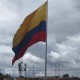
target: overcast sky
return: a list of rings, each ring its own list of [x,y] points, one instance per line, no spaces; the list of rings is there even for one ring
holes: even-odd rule
[[[59,68],[59,62],[60,64],[60,68],[77,68],[77,70],[80,66],[80,0],[48,0],[48,33],[47,37],[48,41],[48,52],[47,56],[48,64],[47,63],[49,72],[50,71],[55,68],[55,64],[56,62]],[[14,55],[14,53],[12,50],[12,42],[14,35],[26,16],[35,10],[47,0],[0,0],[0,67],[1,69],[8,68],[17,68],[17,65],[22,59],[24,63],[27,63],[28,68],[30,68],[34,65],[35,65],[35,69],[44,69],[45,53],[45,43],[41,42],[38,43],[34,45],[29,48],[28,49],[25,54],[24,57],[19,60],[12,66],[12,59]],[[42,74],[41,72],[40,74]],[[75,73],[76,75],[76,72]]]

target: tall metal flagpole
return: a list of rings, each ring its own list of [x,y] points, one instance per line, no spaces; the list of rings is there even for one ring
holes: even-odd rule
[[[46,44],[45,57],[45,80],[47,80],[47,34],[48,22],[48,0],[47,0],[46,13],[46,21],[47,19],[46,24]]]

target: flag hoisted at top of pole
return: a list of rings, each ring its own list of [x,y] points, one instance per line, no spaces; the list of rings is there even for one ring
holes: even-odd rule
[[[26,17],[18,30],[14,36],[13,41],[13,45],[12,50],[14,51],[15,55],[12,61],[12,64],[14,64],[16,60],[20,59],[24,54],[26,52],[27,48],[36,43],[40,41],[41,41],[45,42],[46,40],[47,35],[46,34],[46,10],[47,2],[45,2],[45,3],[32,13]]]

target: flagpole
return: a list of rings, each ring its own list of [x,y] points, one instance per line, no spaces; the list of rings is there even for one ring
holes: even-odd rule
[[[45,80],[47,80],[47,34],[48,22],[48,0],[47,0],[47,4],[46,11],[46,21],[47,19],[46,24],[46,44],[45,57]]]

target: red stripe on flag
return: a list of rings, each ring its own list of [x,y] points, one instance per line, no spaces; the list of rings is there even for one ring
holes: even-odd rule
[[[28,42],[28,44],[21,49],[17,56],[14,56],[13,60],[12,61],[12,66],[15,62],[15,61],[22,57],[27,49],[27,48],[36,43],[40,41],[44,41],[45,43],[46,36],[46,32],[42,31],[38,32],[32,36],[31,40]]]

